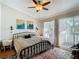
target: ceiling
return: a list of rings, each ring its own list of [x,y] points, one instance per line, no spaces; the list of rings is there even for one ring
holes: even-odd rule
[[[48,11],[43,10],[39,12],[35,12],[37,11],[34,9],[29,8],[27,7],[33,6],[32,0],[0,0],[0,2],[9,6],[15,9],[17,9],[17,10],[22,12],[26,14],[35,19],[40,19],[41,20],[49,18],[54,16],[59,15],[62,13],[70,11],[73,9],[73,10],[79,9],[79,0],[48,0],[52,2],[51,3],[45,7],[49,9]],[[41,0],[41,1],[42,1],[43,0]],[[76,9],[74,9],[74,8],[75,8]]]

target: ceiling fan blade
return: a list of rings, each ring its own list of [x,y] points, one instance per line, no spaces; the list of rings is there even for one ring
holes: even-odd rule
[[[39,4],[42,2],[38,1],[38,5]]]
[[[31,0],[36,4],[37,4],[37,1],[35,0]]]
[[[44,10],[49,10],[47,8],[43,7]]]
[[[50,4],[50,1],[47,2],[42,4],[42,6],[46,6],[46,5]]]
[[[36,8],[34,7],[27,7],[30,8]]]

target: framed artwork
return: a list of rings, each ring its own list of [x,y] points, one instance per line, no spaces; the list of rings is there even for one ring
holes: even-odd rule
[[[34,25],[33,21],[27,21],[26,25],[27,27],[27,29],[34,29]]]
[[[25,29],[25,20],[19,19],[17,19],[16,22],[16,29]]]

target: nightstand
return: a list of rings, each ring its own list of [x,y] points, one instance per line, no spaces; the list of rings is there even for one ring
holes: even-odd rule
[[[3,43],[4,50],[11,50],[12,48],[12,40],[4,40]]]

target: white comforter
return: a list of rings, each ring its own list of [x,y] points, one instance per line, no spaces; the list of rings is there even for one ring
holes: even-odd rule
[[[27,39],[22,38],[14,39],[14,43],[15,49],[17,53],[17,59],[21,59],[19,57],[20,52],[22,49],[32,45],[41,41],[43,39],[40,37],[35,37]]]

